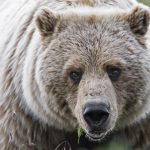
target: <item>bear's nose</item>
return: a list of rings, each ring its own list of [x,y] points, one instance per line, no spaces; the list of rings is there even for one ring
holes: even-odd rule
[[[83,115],[86,122],[92,131],[96,132],[97,130],[97,132],[102,130],[105,127],[102,127],[106,125],[105,124],[107,121],[109,117],[110,113],[110,107],[107,105],[103,103],[88,103],[90,104],[86,104],[84,109],[83,111]]]

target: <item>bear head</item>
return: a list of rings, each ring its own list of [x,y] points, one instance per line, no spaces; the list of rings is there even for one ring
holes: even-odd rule
[[[41,37],[41,43],[40,52],[37,57],[35,73],[36,81],[42,95],[44,95],[42,100],[44,110],[49,112],[46,117],[51,116],[47,122],[58,128],[68,130],[72,130],[80,126],[91,140],[97,141],[102,139],[105,135],[113,130],[132,124],[142,118],[148,111],[150,91],[150,52],[147,47],[145,36],[148,30],[150,18],[150,14],[149,10],[140,6],[137,6],[131,10],[97,10],[93,9],[73,10],[60,11],[56,12],[47,8],[42,8],[36,15],[36,23],[37,29]]]

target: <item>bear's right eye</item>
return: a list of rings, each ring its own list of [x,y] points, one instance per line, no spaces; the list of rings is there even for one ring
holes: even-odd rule
[[[82,72],[80,70],[77,70],[70,72],[70,76],[71,80],[72,80],[76,83],[79,83],[82,77]]]

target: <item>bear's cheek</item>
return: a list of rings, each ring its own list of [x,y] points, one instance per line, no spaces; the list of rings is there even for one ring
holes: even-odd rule
[[[145,109],[148,104],[147,103],[147,97],[149,92],[148,79],[147,81],[143,72],[142,73],[142,68],[134,70],[133,69],[128,71],[129,75],[127,75],[122,79],[122,83],[120,83],[116,89],[117,100],[119,117],[117,123],[119,126],[120,127],[130,124],[138,120],[137,119],[137,118],[140,119],[141,115],[142,117],[144,112],[144,115],[146,110],[147,112],[147,109]],[[135,66],[131,68],[136,68],[136,66]]]
[[[67,102],[72,111],[73,112],[74,112],[77,102],[77,91],[75,90],[76,91],[72,91],[66,94],[68,95],[66,96],[67,98],[66,97],[67,101]]]

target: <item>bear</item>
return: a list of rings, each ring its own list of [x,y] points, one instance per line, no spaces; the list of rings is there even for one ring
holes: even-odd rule
[[[0,38],[0,136],[0,144],[1,150],[57,150],[57,146],[78,128],[82,128],[87,137],[90,141],[99,142],[107,137],[107,135],[122,134],[128,137],[129,141],[135,147],[148,148],[150,141],[149,125],[150,107],[150,55],[149,38],[148,34],[149,30],[150,14],[149,8],[140,4],[133,0],[77,0],[42,0],[34,1],[18,0],[14,1],[10,0],[2,1],[0,7],[1,13],[0,17],[1,23],[0,29],[1,33]]]

